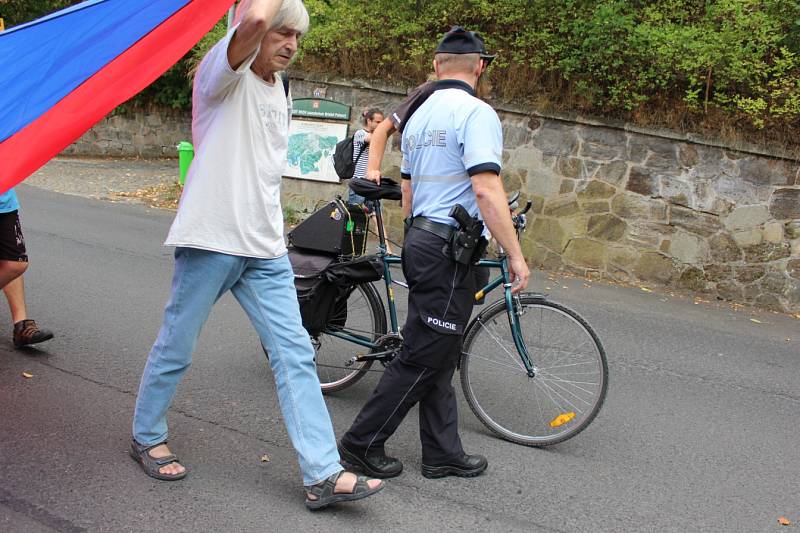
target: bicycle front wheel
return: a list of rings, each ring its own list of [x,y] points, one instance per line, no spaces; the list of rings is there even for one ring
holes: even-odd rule
[[[528,446],[548,446],[571,438],[587,427],[599,412],[606,394],[608,383],[608,372],[605,352],[597,336],[588,323],[572,310],[534,295],[524,294],[520,296],[521,312],[519,317],[521,332],[537,374],[533,379],[529,377],[514,343],[504,300],[498,301],[482,313],[471,323],[465,336],[460,374],[463,391],[470,407],[479,420],[494,433],[509,441]]]
[[[369,353],[371,349],[359,345],[338,335],[357,337],[373,342],[386,333],[387,327],[384,307],[377,292],[371,283],[362,283],[354,287],[344,302],[336,308],[324,331],[312,340],[316,351],[316,367],[323,393],[335,392],[351,386],[364,376],[371,365],[371,361],[348,363],[358,353]]]

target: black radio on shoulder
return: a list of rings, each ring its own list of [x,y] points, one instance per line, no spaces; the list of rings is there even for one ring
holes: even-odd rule
[[[449,212],[449,216],[456,220],[460,226],[452,234],[450,240],[445,246],[445,253],[457,263],[468,265],[476,263],[483,255],[489,242],[483,237],[484,223],[476,217],[470,216],[468,211],[460,204],[456,204]]]

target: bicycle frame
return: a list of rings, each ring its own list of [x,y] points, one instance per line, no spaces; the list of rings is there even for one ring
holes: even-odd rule
[[[483,259],[478,262],[477,266],[500,269],[500,275],[492,280],[475,295],[476,301],[499,286],[503,285],[506,310],[515,345],[530,378],[535,377],[535,369],[532,363],[522,336],[519,320],[520,309],[519,304],[519,299],[511,293],[512,286],[509,275],[507,257],[503,254],[499,259]],[[390,323],[390,333],[399,333],[394,291],[392,285],[397,282],[393,281],[390,266],[402,264],[402,257],[388,252],[384,230],[381,209],[377,208],[375,212],[377,221],[379,241],[378,253],[383,265],[383,277],[386,290]],[[326,331],[331,335],[373,350],[380,346],[366,337],[342,331]],[[389,352],[378,352],[356,357],[360,360],[375,359]]]
[[[383,277],[385,286],[388,305],[390,324],[390,333],[399,333],[397,314],[394,293],[392,286],[393,283],[401,283],[393,281],[390,269],[391,265],[400,265],[402,262],[402,257],[394,254],[389,254],[383,229],[383,222],[380,208],[375,210],[377,222],[379,238],[378,255],[383,265]],[[359,335],[347,332],[331,330],[325,332],[328,334],[373,350],[379,346],[369,338]],[[364,356],[359,356],[359,359],[374,359],[386,354],[388,352],[380,352],[376,353],[370,353]]]
[[[504,297],[506,310],[513,338],[515,345],[524,365],[529,378],[535,377],[535,369],[532,363],[523,338],[519,321],[519,315],[521,312],[519,300],[512,292],[512,286],[509,275],[507,257],[502,255],[499,259],[481,259],[476,265],[480,267],[496,268],[500,269],[501,274],[491,281],[476,293],[475,299],[479,300],[498,286],[502,285],[504,289]]]

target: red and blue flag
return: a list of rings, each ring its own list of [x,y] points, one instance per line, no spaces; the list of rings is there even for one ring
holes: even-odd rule
[[[29,23],[10,28],[0,34],[0,193],[5,191],[22,181],[73,142],[117,106],[147,87],[191,49],[227,11],[234,0],[88,0]]]

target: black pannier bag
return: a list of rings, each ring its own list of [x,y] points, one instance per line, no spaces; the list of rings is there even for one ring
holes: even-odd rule
[[[336,302],[338,291],[336,286],[328,282],[324,276],[324,270],[336,260],[328,255],[313,254],[289,248],[289,258],[295,275],[294,279],[303,325],[310,335],[316,336],[323,330]]]
[[[367,239],[367,215],[363,208],[360,204],[349,204],[338,198],[312,214],[288,233],[289,242],[293,247],[324,254],[329,254],[346,258],[353,258],[363,255],[366,249]]]
[[[383,274],[383,264],[377,256],[368,256],[345,262],[336,262],[332,256],[315,254],[293,248],[289,248],[289,256],[295,275],[295,283],[303,325],[310,335],[318,336],[329,323],[334,326],[343,327],[347,317],[347,299],[357,284],[380,280]]]

